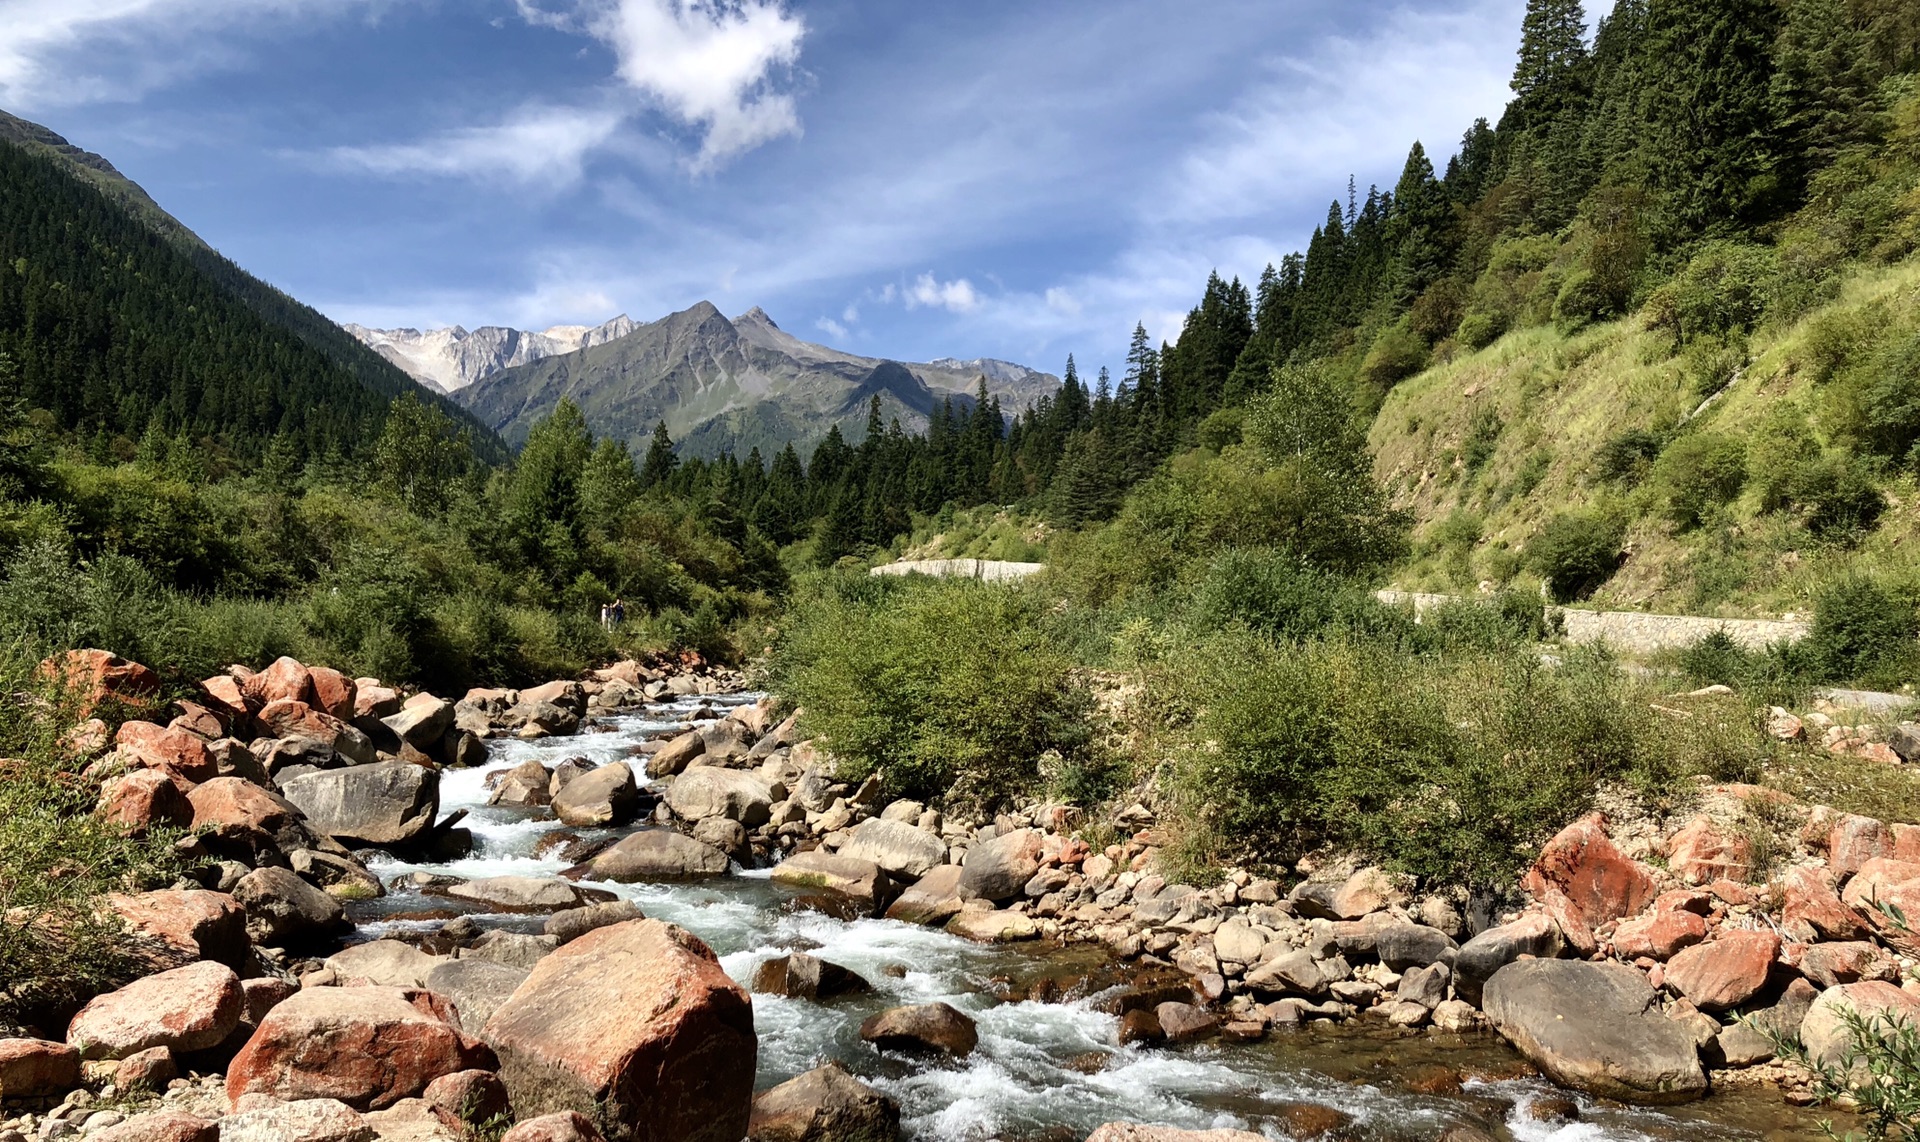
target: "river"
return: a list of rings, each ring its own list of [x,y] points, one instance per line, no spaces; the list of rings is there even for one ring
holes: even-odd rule
[[[1515,1142],[1647,1142],[1820,1138],[1817,1113],[1786,1107],[1773,1091],[1727,1092],[1690,1106],[1655,1112],[1582,1100],[1577,1122],[1539,1122],[1530,1111],[1539,1100],[1565,1096],[1540,1079],[1515,1077],[1517,1056],[1495,1038],[1407,1034],[1376,1027],[1311,1026],[1252,1044],[1210,1042],[1174,1048],[1114,1046],[1117,1020],[1097,1008],[1097,993],[1054,1003],[1022,999],[1035,980],[1057,980],[1071,997],[1114,970],[1090,947],[981,946],[933,929],[874,919],[843,920],[810,907],[754,870],[694,884],[600,885],[633,900],[651,916],[681,925],[711,944],[732,977],[748,984],[758,963],[793,950],[809,950],[870,980],[875,992],[825,1003],[755,995],[759,1087],[765,1089],[833,1058],[902,1105],[903,1135],[918,1142],[1077,1142],[1102,1122],[1126,1120],[1195,1128],[1239,1127],[1286,1139],[1277,1116],[1291,1103],[1331,1106],[1353,1117],[1356,1137],[1387,1139],[1437,1139],[1451,1123],[1466,1123]],[[566,863],[533,856],[537,838],[560,827],[548,811],[488,807],[487,773],[532,759],[630,760],[639,742],[684,729],[699,705],[724,711],[758,694],[691,699],[600,720],[577,737],[491,741],[487,765],[443,774],[442,812],[467,808],[476,846],[470,857],[436,865],[382,858],[371,867],[385,882],[415,870],[465,877],[556,874]],[[857,1036],[861,1020],[884,1007],[936,1000],[948,1002],[978,1020],[979,1048],[966,1060],[932,1062],[881,1055]],[[353,907],[360,939],[431,932],[462,907],[446,899],[398,891]],[[482,925],[537,932],[543,917],[472,913]],[[1448,1070],[1468,1077],[1458,1092],[1421,1094],[1422,1079]]]

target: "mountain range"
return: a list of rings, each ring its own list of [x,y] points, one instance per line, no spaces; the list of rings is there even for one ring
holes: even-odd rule
[[[562,325],[539,331],[525,331],[499,326],[484,326],[470,331],[458,326],[422,331],[410,328],[382,330],[347,322],[342,328],[423,384],[443,393],[451,393],[504,369],[604,343],[632,332],[636,324],[624,314],[598,326]]]
[[[684,454],[714,457],[728,450],[743,456],[756,446],[767,457],[790,441],[806,453],[837,424],[850,442],[863,439],[872,397],[879,396],[884,420],[898,419],[906,432],[923,431],[945,401],[970,408],[981,385],[1011,415],[1058,387],[1059,378],[1018,364],[985,358],[911,363],[866,357],[803,341],[784,331],[759,307],[729,320],[710,302],[704,302],[598,343],[588,338],[581,348],[484,373],[453,392],[454,400],[514,445],[524,440],[531,425],[550,413],[564,397],[579,406],[593,431],[644,448],[656,424],[663,420]],[[522,346],[538,335],[520,334]]]

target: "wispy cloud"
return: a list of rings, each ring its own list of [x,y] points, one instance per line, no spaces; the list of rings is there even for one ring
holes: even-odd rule
[[[815,327],[838,340],[843,341],[849,337],[848,327],[829,317],[821,317],[815,321]]]
[[[681,124],[702,132],[700,149],[690,164],[696,172],[710,171],[728,159],[776,139],[800,133],[801,125],[793,95],[776,89],[776,82],[796,65],[807,26],[801,18],[787,11],[783,0],[581,0],[572,11],[554,12],[531,0],[515,0],[524,16],[533,23],[588,33],[609,46],[616,54],[618,78]]]
[[[525,184],[544,183],[561,187],[580,181],[587,154],[603,145],[619,128],[624,117],[618,110],[530,105],[521,108],[497,125],[454,129],[423,140],[403,144],[334,147],[325,153],[333,164],[386,176],[436,175],[498,178],[503,176]]]
[[[0,0],[0,101],[16,109],[136,98],[179,77],[232,58],[233,47],[209,33],[242,25],[264,25],[306,12],[336,11],[379,4],[385,0]],[[91,50],[104,46],[126,49],[105,54]]]

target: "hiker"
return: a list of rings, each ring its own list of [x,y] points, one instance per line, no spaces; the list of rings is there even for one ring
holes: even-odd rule
[[[616,598],[612,605],[610,614],[612,626],[617,627],[624,623],[625,615],[624,602]]]
[[[604,630],[612,630],[612,605],[603,601],[600,611],[600,621]]]

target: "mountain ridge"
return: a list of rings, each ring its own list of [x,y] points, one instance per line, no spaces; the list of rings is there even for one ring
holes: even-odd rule
[[[1017,364],[986,358],[915,363],[868,357],[801,340],[783,329],[759,306],[729,320],[712,302],[704,301],[633,329],[621,337],[493,372],[454,392],[454,399],[512,444],[524,439],[531,425],[567,398],[579,406],[593,430],[643,449],[656,423],[663,421],[685,454],[709,457],[758,448],[766,455],[790,443],[807,452],[837,425],[848,440],[863,439],[871,398],[880,397],[883,420],[898,419],[906,432],[923,431],[944,400],[971,407],[980,385],[1012,415],[1058,387],[1058,377]]]

